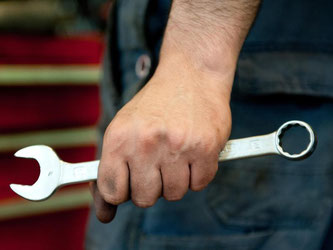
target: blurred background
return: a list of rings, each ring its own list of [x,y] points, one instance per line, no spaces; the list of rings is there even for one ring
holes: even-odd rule
[[[13,154],[22,147],[37,144],[44,144],[53,147],[62,159],[69,162],[89,161],[95,159],[97,138],[96,125],[99,119],[100,109],[98,85],[101,71],[100,65],[104,46],[104,32],[108,10],[113,2],[106,0],[0,0],[0,172],[0,249],[10,250],[25,249],[49,249],[83,249],[86,226],[91,199],[87,184],[81,184],[63,188],[48,200],[41,202],[29,202],[19,197],[9,189],[9,183],[15,183],[31,185],[36,181],[39,175],[38,163],[32,160],[15,158]]]

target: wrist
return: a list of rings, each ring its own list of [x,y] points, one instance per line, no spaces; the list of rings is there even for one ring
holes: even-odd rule
[[[208,41],[201,43],[191,36],[183,37],[186,35],[176,28],[174,28],[169,25],[169,27],[166,32],[161,50],[159,64],[157,69],[157,73],[162,74],[167,72],[172,75],[176,75],[177,77],[187,75],[188,78],[193,80],[186,83],[191,84],[195,84],[194,78],[199,80],[197,86],[200,82],[202,86],[207,87],[212,86],[217,94],[222,93],[229,98],[231,91],[235,73],[239,51],[236,47],[230,48],[222,40],[220,46],[214,46],[215,42],[217,38],[213,37]]]
[[[186,65],[187,68],[193,68],[197,73],[206,74],[213,78],[223,78],[226,76],[234,76],[238,58],[242,42],[234,40],[234,42],[227,41],[229,39],[223,30],[219,31],[216,27],[212,27],[210,32],[207,28],[204,32],[200,27],[181,25],[178,25],[176,20],[170,17],[164,37],[160,55],[160,65],[169,64],[178,64],[178,68]]]
[[[160,56],[160,65],[176,64],[177,67],[191,69],[196,72],[214,78],[223,78],[226,76],[234,76],[236,68],[239,52],[237,49],[226,46],[222,44],[219,46],[214,46],[212,40],[205,42],[207,43],[194,44],[193,40],[189,37],[185,38],[180,36],[174,35],[170,33],[166,34],[162,46]]]
[[[177,50],[172,50],[163,57],[158,66],[155,72],[152,83],[162,84],[181,91],[192,91],[201,92],[202,96],[208,95],[215,98],[229,102],[235,71],[235,66],[226,68],[222,71],[215,72],[205,66],[201,65],[197,62],[194,62],[192,55],[186,54]]]
[[[168,23],[166,29],[160,56],[160,63],[170,60],[172,61],[174,57],[183,57],[197,70],[203,72],[208,72],[213,75],[224,76],[234,73],[240,51],[257,11],[260,0],[243,0],[221,1],[209,0],[205,1],[195,0],[191,1],[183,0],[174,0],[172,6]]]

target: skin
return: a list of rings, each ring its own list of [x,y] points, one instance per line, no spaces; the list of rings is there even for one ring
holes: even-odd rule
[[[223,1],[211,0],[174,0],[164,38],[160,56],[160,62],[154,75],[141,91],[117,113],[105,132],[97,183],[91,184],[98,219],[105,224],[114,218],[118,205],[131,199],[134,204],[140,207],[152,207],[161,196],[170,201],[181,200],[188,190],[199,191],[203,189],[213,180],[218,168],[218,154],[223,148],[230,134],[231,128],[230,96],[239,52],[256,14],[260,0],[227,0]]]

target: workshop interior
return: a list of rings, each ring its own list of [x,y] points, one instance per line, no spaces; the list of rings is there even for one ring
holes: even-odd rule
[[[333,98],[332,61],[332,16],[326,6],[333,6],[328,0],[320,0],[321,4],[308,1],[268,0],[263,3],[240,54],[231,95],[232,134],[219,154],[219,162],[226,161],[210,189],[199,194],[191,191],[183,203],[168,203],[169,199],[159,199],[158,204],[149,210],[131,203],[120,215],[117,224],[107,224],[116,227],[109,239],[99,232],[108,228],[94,218],[97,223],[89,231],[98,234],[97,241],[113,244],[118,241],[128,249],[163,249],[186,249],[205,249],[206,244],[213,249],[287,249],[316,249],[297,246],[299,242],[309,245],[324,244],[323,250],[333,249],[333,189],[331,149],[333,145],[331,137]],[[119,102],[115,106],[125,103],[146,83],[156,69],[164,30],[171,1],[141,1],[132,0],[123,5],[114,4],[116,0],[0,0],[0,250],[85,250],[89,215],[93,200],[88,181],[96,180],[100,152],[97,145],[101,142],[104,126],[101,114],[108,113],[108,102]],[[121,75],[113,78],[119,80],[119,85],[111,86],[123,91],[118,101],[110,100],[117,96],[106,88],[101,91],[102,67],[104,54],[106,60],[105,81],[115,65]],[[110,34],[119,36],[119,40],[112,40],[106,53],[106,38]],[[146,14],[135,13],[140,5],[147,7]],[[141,28],[145,28],[146,36],[141,42]],[[121,25],[107,29],[107,24],[117,24],[118,20]],[[127,54],[133,42],[138,48]],[[149,49],[145,47],[145,39],[149,40]],[[101,92],[104,100],[104,110],[101,103]],[[121,52],[123,42],[129,42]],[[262,156],[262,160],[244,158],[252,158]],[[191,168],[191,161],[185,166]],[[65,162],[76,164],[67,166]],[[59,175],[59,181],[53,182]]]
[[[11,250],[26,249],[43,250],[63,249],[65,241],[68,249],[83,249],[85,233],[91,197],[87,183],[74,185],[61,189],[50,199],[40,202],[30,202],[16,195],[9,187],[10,183],[32,184],[38,179],[40,169],[34,160],[15,158],[14,153],[21,148],[31,145],[47,145],[53,148],[62,159],[69,162],[91,161],[95,159],[97,135],[96,128],[100,116],[99,85],[102,55],[104,48],[104,32],[108,10],[112,2],[105,0],[0,0],[0,7],[0,165],[0,229],[1,249]]]

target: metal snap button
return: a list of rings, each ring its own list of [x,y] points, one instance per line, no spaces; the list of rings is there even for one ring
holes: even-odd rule
[[[149,73],[151,68],[151,59],[147,54],[143,54],[145,55],[142,55],[138,58],[136,63],[135,70],[136,74],[139,79],[142,79],[148,76]]]

